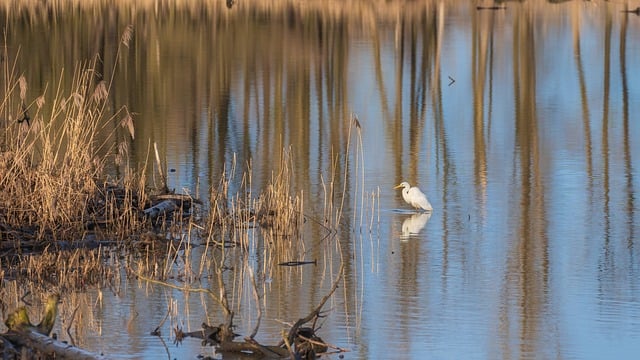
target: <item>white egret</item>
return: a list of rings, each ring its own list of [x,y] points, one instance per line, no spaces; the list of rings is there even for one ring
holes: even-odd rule
[[[403,188],[402,193],[403,199],[410,205],[417,209],[420,209],[426,211],[432,211],[432,207],[425,194],[417,187],[411,187],[409,183],[405,181],[396,186],[395,189],[399,188]]]

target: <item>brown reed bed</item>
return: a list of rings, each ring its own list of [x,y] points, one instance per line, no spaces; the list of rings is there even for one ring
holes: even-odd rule
[[[150,220],[144,211],[163,199],[147,187],[144,168],[138,173],[130,170],[126,163],[129,141],[135,136],[132,117],[125,106],[111,115],[105,110],[111,84],[95,71],[97,59],[79,64],[73,74],[73,87],[65,92],[59,84],[32,99],[27,97],[28,84],[25,75],[17,75],[17,62],[5,62],[3,82],[4,95],[0,107],[0,260],[4,269],[9,269],[13,279],[24,273],[32,274],[31,279],[46,282],[46,271],[60,279],[73,278],[62,269],[58,272],[48,269],[49,257],[55,257],[56,251],[97,251],[106,246],[115,246],[135,252],[131,259],[136,271],[161,279],[172,277],[180,280],[197,279],[206,276],[208,248],[224,249],[231,246],[246,250],[260,246],[271,263],[304,260],[305,248],[303,237],[305,218],[303,194],[292,189],[293,164],[291,149],[284,149],[267,186],[257,194],[252,193],[252,175],[250,163],[243,174],[240,189],[235,195],[229,192],[230,179],[235,177],[236,166],[223,173],[217,186],[211,187],[208,213],[201,222],[190,217],[187,208],[199,201],[186,196],[165,200],[177,202],[175,209]],[[325,220],[314,220],[329,232],[336,228],[342,216],[344,201],[334,204],[334,198],[344,199],[346,188],[334,185],[340,181],[332,170],[329,193],[325,195]],[[122,165],[122,178],[109,180],[106,168]],[[192,259],[191,252],[196,246],[205,246],[200,259]],[[175,262],[179,257],[188,260],[176,271]],[[128,28],[121,39],[124,46],[130,37]],[[24,261],[29,255],[42,257],[37,261]],[[108,274],[87,264],[88,271]],[[101,260],[94,256],[82,256],[96,263]],[[359,124],[352,119],[353,127],[359,129]],[[356,164],[356,171],[363,169],[361,165]],[[336,157],[335,166],[342,166]],[[22,268],[12,268],[16,263]]]
[[[125,106],[116,111],[106,109],[111,82],[97,71],[98,59],[79,63],[73,71],[71,87],[66,90],[63,85],[67,74],[63,70],[57,83],[46,87],[42,93],[33,95],[28,90],[28,74],[19,73],[20,63],[16,58],[11,62],[5,45],[2,56],[5,60],[0,79],[3,93],[0,99],[0,261],[2,289],[7,282],[18,283],[24,288],[36,287],[42,292],[61,292],[82,290],[92,286],[104,287],[110,285],[118,268],[110,259],[119,257],[113,245],[125,245],[130,237],[149,227],[141,211],[150,202],[148,189],[144,185],[144,178],[126,169],[121,179],[108,179],[106,168],[127,162],[129,141],[134,137],[133,118]],[[131,29],[127,27],[122,38],[122,45],[126,46],[131,36]]]
[[[97,60],[78,64],[73,74],[72,88],[66,93],[61,87],[62,79],[53,91],[48,89],[34,99],[27,98],[27,80],[24,74],[16,75],[17,62],[10,64],[5,60],[3,96],[0,106],[0,188],[0,241],[5,249],[8,244],[17,248],[30,244],[34,246],[41,244],[48,245],[57,241],[81,239],[92,224],[120,224],[125,217],[134,218],[131,205],[134,200],[140,198],[138,189],[125,187],[123,196],[115,196],[114,187],[105,182],[105,167],[109,161],[118,161],[127,157],[125,140],[120,144],[115,143],[117,129],[122,126],[129,131],[130,136],[134,137],[132,119],[125,106],[111,116],[105,110],[110,85],[95,71]],[[127,219],[130,226],[133,219]],[[121,225],[120,230],[128,229]],[[61,78],[66,75],[61,71]]]
[[[257,253],[264,257],[262,274],[268,274],[280,263],[303,262],[306,252],[304,239],[305,223],[310,220],[334,236],[342,219],[347,179],[337,179],[335,168],[350,166],[348,153],[343,164],[337,156],[330,176],[329,189],[326,193],[324,219],[312,219],[304,214],[304,195],[292,188],[293,166],[291,149],[284,149],[268,183],[259,193],[253,193],[251,164],[247,165],[238,192],[233,194],[229,191],[231,179],[235,178],[236,165],[223,174],[217,186],[211,188],[207,214],[202,218],[191,216],[198,199],[159,192],[148,188],[144,168],[139,173],[128,169],[128,144],[135,135],[132,116],[125,106],[114,113],[106,110],[111,82],[95,70],[97,60],[80,63],[73,72],[73,86],[67,90],[62,88],[62,81],[34,97],[28,97],[28,76],[17,72],[17,62],[6,61],[2,79],[3,96],[0,105],[0,281],[17,285],[14,297],[20,299],[27,293],[71,293],[93,288],[118,287],[123,269],[131,276],[166,283],[171,280],[175,289],[192,292],[194,288],[177,286],[176,282],[190,285],[205,278],[216,279],[221,290],[231,278],[234,287],[242,289],[237,283],[250,274],[256,299],[258,295],[252,268],[246,266],[248,252]],[[360,213],[354,212],[353,222],[367,223],[363,216],[365,207],[375,208],[376,196],[366,203],[363,178],[353,197],[354,207],[361,206]],[[357,130],[355,172],[364,174],[360,125],[357,118],[351,118],[349,128]],[[298,327],[318,316],[326,297],[310,317],[295,326],[285,340],[293,342]],[[229,328],[234,314],[225,295],[217,299],[227,315]],[[145,211],[167,200],[175,205],[152,216]],[[123,177],[117,179],[109,178],[107,168],[121,165]],[[241,270],[226,277],[221,275],[234,267],[227,260],[234,257]],[[131,28],[122,36],[122,44],[127,45]],[[351,130],[347,147],[351,149]]]

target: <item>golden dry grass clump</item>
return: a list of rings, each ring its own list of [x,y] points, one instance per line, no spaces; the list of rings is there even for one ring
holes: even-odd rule
[[[279,166],[279,171],[273,173],[270,183],[267,187],[260,195],[257,204],[257,218],[258,222],[263,228],[270,229],[276,234],[280,236],[299,236],[300,228],[303,222],[303,211],[302,213],[303,201],[302,196],[298,194],[294,196],[292,193],[291,176],[292,178],[290,151],[282,154]]]
[[[82,238],[89,224],[98,221],[104,222],[109,202],[104,172],[106,161],[124,159],[128,146],[115,143],[115,131],[122,126],[133,136],[132,119],[125,107],[112,116],[104,114],[109,85],[95,72],[95,61],[80,64],[74,72],[70,90],[63,90],[63,73],[54,95],[50,96],[46,91],[32,100],[27,97],[27,80],[23,74],[17,80],[10,69],[5,69],[3,81],[4,95],[0,104],[0,245],[4,247],[9,243],[39,242],[63,239],[70,240]]]
[[[303,199],[302,194],[297,194],[293,191],[291,181],[292,176],[290,152],[283,151],[277,170],[273,172],[270,180],[255,197],[252,191],[252,171],[250,165],[243,175],[242,184],[246,184],[235,194],[230,193],[229,178],[233,176],[234,168],[229,175],[223,174],[219,185],[211,189],[207,231],[209,239],[217,243],[229,242],[243,246],[247,245],[247,232],[251,229],[259,228],[264,236],[272,240],[276,238],[286,238],[290,240],[299,237],[304,220],[303,211]],[[274,242],[268,240],[268,245]]]
[[[2,267],[16,277],[26,268],[30,278],[45,283],[49,274],[68,279],[71,287],[78,282],[68,270],[51,268],[55,263],[56,250],[76,251],[90,247],[86,238],[105,239],[120,244],[119,240],[128,239],[126,244],[134,246],[140,234],[154,226],[168,232],[178,229],[172,237],[164,233],[152,238],[160,246],[142,246],[146,250],[163,248],[166,252],[162,274],[166,274],[173,265],[175,251],[190,250],[191,227],[171,226],[170,221],[180,222],[182,217],[161,216],[160,224],[145,217],[143,209],[149,204],[143,168],[136,176],[125,163],[120,173],[125,174],[115,182],[107,182],[108,168],[122,164],[128,157],[129,145],[134,136],[133,120],[127,108],[107,109],[111,81],[97,71],[99,59],[79,63],[68,82],[63,70],[56,85],[46,87],[39,95],[28,91],[28,74],[17,74],[18,62],[4,61],[5,67],[0,76],[1,98],[0,107],[0,247]],[[259,229],[267,247],[291,260],[303,248],[302,229],[304,222],[303,195],[292,190],[293,170],[289,151],[283,150],[278,169],[257,195],[252,193],[252,175],[249,167],[235,195],[230,192],[229,178],[223,173],[219,186],[211,190],[209,223],[202,227],[208,231],[206,243],[224,247],[229,244],[239,245],[243,250],[256,245],[255,229]],[[101,260],[95,257],[90,264],[76,264],[73,271],[82,268],[94,275],[104,271],[99,267],[91,268]],[[132,30],[129,26],[122,37],[121,45],[128,46]],[[33,250],[44,255],[32,262],[28,254]],[[176,246],[174,239],[181,239]],[[8,60],[6,48],[4,58]]]

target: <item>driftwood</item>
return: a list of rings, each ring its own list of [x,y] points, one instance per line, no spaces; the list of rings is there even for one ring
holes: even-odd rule
[[[162,216],[167,216],[178,210],[189,211],[193,203],[200,204],[202,203],[199,199],[194,199],[188,195],[167,193],[167,194],[158,195],[154,197],[158,203],[148,208],[143,211],[144,215],[151,220],[155,220]]]
[[[174,201],[170,200],[163,200],[163,201],[149,208],[144,210],[144,215],[152,220],[158,219],[157,218],[162,215],[167,215],[173,212],[178,209],[177,205]]]
[[[84,360],[93,359],[105,359],[103,357],[54,339],[49,336],[53,328],[57,314],[57,307],[59,300],[59,295],[53,294],[48,297],[43,316],[41,322],[34,326],[30,321],[25,307],[21,307],[9,315],[4,323],[8,328],[8,332],[0,335],[4,344],[4,358],[11,358],[9,351],[13,351],[16,358],[23,358],[21,353],[17,349],[21,347],[37,352],[34,358],[49,358],[80,359]]]
[[[37,358],[47,358],[51,357],[67,359],[87,360],[98,359],[106,359],[105,357],[98,355],[62,342],[45,335],[41,334],[34,329],[30,328],[25,328],[20,331],[11,331],[0,336],[15,346],[20,347],[25,347],[36,351],[41,355]]]
[[[343,271],[344,265],[341,265],[338,276],[334,282],[332,287],[329,293],[325,295],[316,308],[307,316],[298,320],[291,328],[285,341],[287,346],[291,344],[295,344],[295,356],[298,357],[310,359],[315,358],[317,353],[326,352],[328,347],[315,333],[315,327],[304,327],[302,326],[312,321],[315,323],[316,320],[321,317],[321,311],[324,305],[336,290]]]
[[[175,335],[175,343],[180,343],[187,337],[202,339],[202,345],[216,346],[218,351],[223,352],[249,352],[259,354],[264,357],[271,358],[279,358],[288,356],[289,352],[285,348],[278,346],[265,346],[250,338],[245,338],[245,341],[240,342],[225,340],[221,332],[225,327],[225,323],[218,326],[213,326],[203,323],[201,330],[194,331],[185,333],[179,328],[174,329]],[[233,334],[233,338],[239,335]]]
[[[263,345],[259,343],[251,336],[245,337],[243,341],[234,341],[234,337],[239,336],[233,332],[233,312],[229,310],[225,296],[219,298],[209,291],[203,290],[213,296],[221,304],[226,315],[226,322],[215,327],[202,323],[203,330],[184,333],[180,328],[174,329],[177,344],[181,343],[184,338],[190,337],[202,339],[202,345],[214,345],[219,353],[252,353],[267,358],[282,358],[289,357],[299,359],[314,359],[318,353],[327,352],[328,346],[316,333],[315,323],[317,319],[321,317],[321,311],[324,305],[337,289],[343,270],[342,265],[329,293],[325,295],[313,311],[305,317],[298,320],[291,328],[281,343],[277,345]],[[196,289],[178,287],[167,283],[167,286],[193,292]],[[303,326],[313,321],[314,327]],[[219,273],[219,282],[222,279]],[[221,284],[223,290],[225,285]]]

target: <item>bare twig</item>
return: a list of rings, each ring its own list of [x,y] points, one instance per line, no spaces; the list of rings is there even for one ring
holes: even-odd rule
[[[344,267],[344,263],[341,264],[337,278],[335,279],[331,289],[329,293],[325,295],[316,308],[308,315],[304,318],[300,319],[293,325],[288,334],[286,340],[289,345],[293,343],[300,327],[306,323],[312,320],[316,317],[319,316],[322,308],[326,302],[333,294],[337,288],[340,280],[343,274]]]
[[[207,294],[216,302],[222,306],[228,312],[229,310],[220,298],[216,296],[214,292],[209,289],[203,288],[197,288],[184,286],[180,286],[169,283],[164,281],[152,279],[145,276],[139,273],[136,273],[136,276],[141,280],[149,282],[155,284],[178,290],[185,292],[203,293]]]

